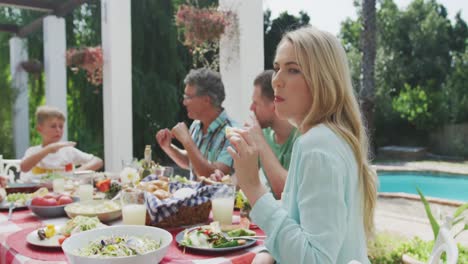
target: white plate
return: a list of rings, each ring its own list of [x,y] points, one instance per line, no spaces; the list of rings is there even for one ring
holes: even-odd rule
[[[28,234],[26,238],[26,241],[31,244],[36,246],[53,248],[54,247],[62,247],[59,243],[58,239],[65,236],[60,233],[59,233],[62,228],[62,226],[55,226],[55,228],[57,232],[53,237],[44,239],[45,240],[40,240],[37,234],[38,229],[36,229]],[[95,229],[101,228],[103,227],[107,227],[107,225],[101,223],[100,222]]]
[[[36,246],[53,248],[54,247],[62,247],[59,243],[58,239],[64,236],[60,234],[57,234],[50,238],[45,238],[44,240],[40,240],[37,234],[38,229],[35,229],[35,230],[29,233],[26,238],[26,241],[31,244]],[[55,228],[56,230],[60,230],[62,226],[56,226]]]

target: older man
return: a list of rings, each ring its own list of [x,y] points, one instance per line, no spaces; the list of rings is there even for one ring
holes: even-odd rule
[[[225,96],[224,86],[221,79],[220,74],[205,68],[191,70],[184,80],[185,86],[183,103],[187,110],[188,117],[194,120],[189,130],[184,122],[179,123],[170,130],[166,128],[157,132],[156,139],[161,147],[180,167],[191,170],[191,178],[202,176],[210,176],[216,168],[226,174],[230,174],[232,169],[232,159],[226,149],[230,144],[226,137],[225,133],[226,127],[235,125],[233,120],[229,118],[222,106]],[[183,146],[184,149],[181,149],[171,143],[172,138],[176,138]]]

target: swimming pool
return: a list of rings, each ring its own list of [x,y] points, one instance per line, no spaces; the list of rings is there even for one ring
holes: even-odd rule
[[[424,173],[416,172],[378,172],[379,180],[380,181],[379,192],[400,192],[414,194],[418,194],[415,187],[419,187],[425,196],[434,197],[445,199],[463,201],[468,201],[468,176],[457,176],[446,174],[432,174],[428,172]]]

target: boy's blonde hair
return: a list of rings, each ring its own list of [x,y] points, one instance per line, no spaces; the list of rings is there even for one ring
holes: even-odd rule
[[[312,103],[308,113],[300,127],[312,127],[321,123],[326,125],[346,140],[353,150],[358,166],[360,187],[362,191],[363,217],[366,236],[371,239],[374,229],[373,217],[377,198],[377,179],[375,171],[371,168],[368,156],[369,147],[368,138],[359,107],[351,82],[351,76],[348,66],[347,56],[340,41],[330,33],[319,30],[313,27],[304,27],[288,33],[283,38],[281,42],[289,42],[293,45],[298,63],[303,72],[307,84],[311,93]]]
[[[65,117],[63,113],[57,108],[52,106],[43,105],[38,107],[35,114],[37,125],[40,125],[44,123],[47,119],[52,118],[57,118],[63,121],[65,121]]]

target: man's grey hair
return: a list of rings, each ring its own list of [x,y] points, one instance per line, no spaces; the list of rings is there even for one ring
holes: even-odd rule
[[[221,75],[219,73],[207,68],[201,68],[199,69],[192,69],[187,75],[184,80],[185,85],[190,85],[196,87],[196,95],[206,95],[210,97],[213,106],[216,107],[221,108],[221,105],[225,98],[225,93],[224,86],[221,79]]]

